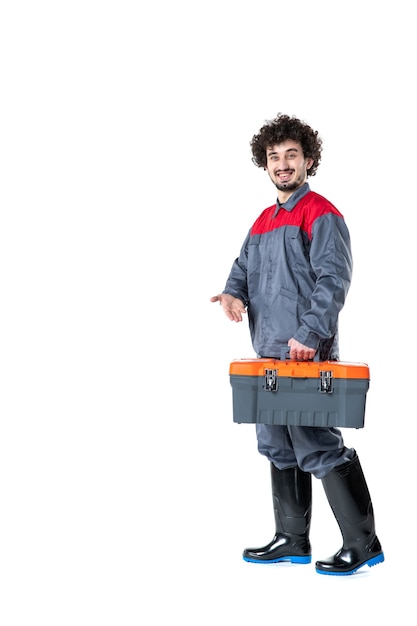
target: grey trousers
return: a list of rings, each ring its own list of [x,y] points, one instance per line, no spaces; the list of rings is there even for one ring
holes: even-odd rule
[[[321,479],[335,467],[353,459],[356,453],[354,449],[345,447],[342,435],[339,429],[328,427],[317,427],[285,426],[261,424],[256,424],[256,432],[259,452],[264,455],[279,469],[287,469],[298,465],[301,470],[313,474],[316,478]]]

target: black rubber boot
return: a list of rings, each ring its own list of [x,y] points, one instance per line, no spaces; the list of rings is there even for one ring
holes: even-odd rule
[[[348,575],[353,574],[362,567],[366,565],[370,567],[384,561],[384,555],[379,541],[375,533],[375,526],[372,502],[358,456],[356,455],[352,460],[332,470],[322,481],[327,498],[340,528],[343,538],[343,546],[334,556],[324,560],[316,562],[316,571],[321,574],[338,575]]]
[[[262,548],[246,548],[243,553],[243,559],[250,562],[261,563],[275,563],[283,561],[306,564],[311,562],[311,549],[309,539],[311,516],[312,493],[311,486],[311,474],[304,472],[297,467],[279,471],[271,462],[271,479],[276,532],[271,542]]]

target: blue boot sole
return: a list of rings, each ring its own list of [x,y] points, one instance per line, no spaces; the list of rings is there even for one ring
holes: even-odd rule
[[[367,566],[371,567],[385,561],[383,552],[382,554],[376,556],[361,564],[353,570],[347,571],[329,571],[316,568],[316,572],[320,574],[326,575],[339,576],[344,576],[351,575],[355,574],[358,570],[367,565]]]
[[[300,564],[307,564],[311,563],[311,556],[286,556],[271,560],[264,560],[252,559],[247,557],[243,557],[243,561],[255,563],[262,564],[270,564],[282,562],[288,562]]]

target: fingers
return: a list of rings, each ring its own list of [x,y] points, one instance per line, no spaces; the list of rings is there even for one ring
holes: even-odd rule
[[[315,351],[313,350],[291,350],[290,353],[290,359],[295,360],[305,361],[312,360],[314,357]]]
[[[231,309],[225,310],[226,315],[233,321],[237,322],[241,322],[243,318],[242,319],[242,314],[246,313],[246,311],[245,310],[237,309],[229,308]]]
[[[240,322],[242,321],[242,313],[245,313],[245,310],[233,303],[232,304],[224,302],[219,302],[225,314],[231,321]]]
[[[317,351],[304,345],[297,341],[292,338],[288,344],[290,348],[289,355],[291,360],[298,360],[305,361],[313,359]]]
[[[242,321],[242,315],[246,313],[245,307],[243,303],[240,299],[234,297],[229,294],[219,294],[210,298],[210,302],[218,302],[222,308],[225,314],[231,321],[240,322]]]

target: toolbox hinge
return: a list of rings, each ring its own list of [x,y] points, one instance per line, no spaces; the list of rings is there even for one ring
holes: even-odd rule
[[[278,381],[277,370],[275,369],[265,369],[265,390],[267,391],[271,391],[276,392],[278,389]]]
[[[320,371],[320,385],[319,392],[322,393],[332,393],[333,391],[333,375],[332,371]]]

